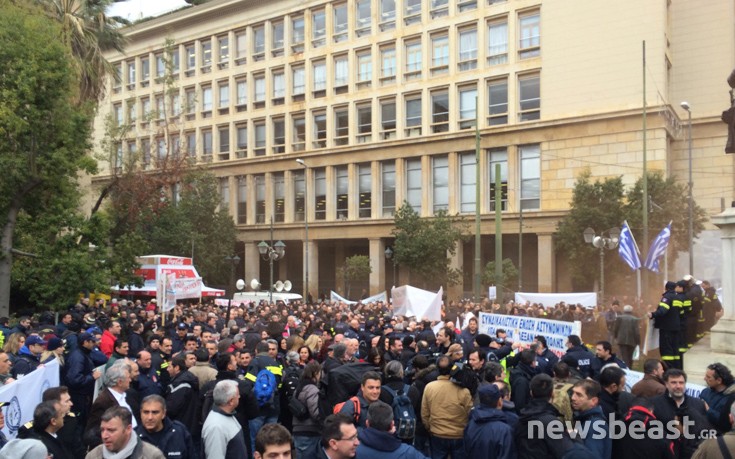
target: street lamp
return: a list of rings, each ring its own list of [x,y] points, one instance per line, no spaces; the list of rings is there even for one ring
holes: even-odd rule
[[[389,247],[387,247],[384,252],[385,258],[388,260],[392,260],[393,264],[393,287],[397,286],[396,285],[396,261],[393,255],[394,255],[394,251]],[[392,297],[391,300],[392,302]]]
[[[304,301],[308,303],[309,291],[309,250],[308,243],[309,245],[308,224],[308,186],[307,173],[308,167],[304,161],[305,160],[299,158],[299,159],[294,160],[304,168],[304,217],[305,231],[304,254],[304,270],[305,276],[304,295]]]
[[[692,166],[692,119],[691,108],[688,102],[685,101],[680,104],[683,109],[687,111],[688,115],[688,235],[689,257],[689,272],[690,274],[694,272],[693,236],[693,189]]]
[[[273,262],[282,259],[285,255],[285,250],[286,246],[281,240],[273,244],[272,239],[270,245],[264,241],[261,241],[258,245],[258,250],[263,259],[269,261],[270,276],[269,295],[269,302],[272,303],[273,283]]]
[[[616,248],[619,244],[620,228],[614,227],[600,233],[600,235],[596,235],[594,229],[588,227],[584,230],[583,234],[585,242],[593,245],[594,247],[599,249],[600,263],[600,276],[599,301],[604,302],[604,253],[605,249],[611,250]]]

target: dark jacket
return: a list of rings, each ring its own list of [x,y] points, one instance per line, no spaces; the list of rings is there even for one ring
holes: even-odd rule
[[[37,431],[33,429],[28,432],[28,436],[26,438],[39,440],[46,446],[49,456],[55,459],[75,459],[71,452],[64,446],[59,438],[55,437],[44,431]]]
[[[230,371],[219,371],[214,381],[208,382],[200,391],[200,404],[204,402],[203,398],[208,392],[214,388],[219,381],[226,380],[231,380],[237,382],[240,395],[240,399],[235,415],[238,421],[243,427],[244,432],[248,434],[248,421],[259,416],[259,411],[256,399],[253,393],[252,384],[238,378],[236,372]],[[205,421],[202,418],[202,423]],[[196,433],[200,432],[197,429]]]
[[[513,438],[513,429],[508,423],[508,419],[505,413],[500,410],[483,406],[479,406],[470,412],[469,421],[464,431],[464,446],[466,459],[514,459],[516,455],[516,448]]]
[[[579,374],[579,376],[583,379],[591,376],[591,365],[592,361],[595,357],[584,345],[580,345],[569,348],[562,358],[562,362],[567,363],[571,369],[575,369]]]
[[[258,374],[261,370],[266,369],[270,370],[275,377],[278,389],[280,389],[283,375],[283,366],[267,354],[258,354],[252,361],[248,372],[244,378],[254,384]],[[278,393],[274,394],[272,404],[260,407],[260,416],[278,416],[280,411],[280,402]]]
[[[561,438],[553,439],[546,435],[541,438],[529,424],[533,421],[539,421],[543,426],[547,426],[550,422],[558,421],[560,415],[557,409],[546,400],[542,399],[532,399],[521,412],[518,425],[515,431],[515,442],[518,454],[518,459],[561,459],[567,451],[571,448],[573,443],[566,430],[562,429]]]
[[[718,431],[718,433],[723,434],[731,430],[729,419],[730,407],[735,399],[735,383],[719,392],[716,392],[709,388],[705,388],[700,394],[700,398],[706,402],[709,408],[707,411],[707,419]]]
[[[553,367],[559,362],[559,358],[549,349],[545,349],[541,354],[537,354],[536,358],[537,364],[537,368],[540,373],[544,373],[549,375],[553,377]]]
[[[652,412],[641,406],[633,406],[626,415],[624,419],[626,426],[625,435],[613,442],[613,459],[674,459],[673,442],[662,438],[657,440],[653,435],[647,433],[652,429],[651,421],[655,421],[657,418]],[[633,438],[629,426],[636,421],[645,425],[645,433],[640,434]]]
[[[198,379],[186,369],[174,377],[166,390],[166,406],[167,416],[184,424],[190,432],[196,429],[200,420],[201,414],[201,408],[198,402],[199,398],[199,394]]]
[[[103,388],[98,395],[91,407],[84,435],[84,442],[92,449],[101,443],[100,430],[100,426],[101,418],[105,411],[110,408],[118,405],[117,401],[111,392],[109,388]],[[138,403],[126,394],[125,398],[132,411],[138,423],[140,423],[139,416],[140,412]]]
[[[511,400],[515,405],[517,412],[520,412],[527,404],[531,397],[530,390],[530,381],[538,373],[537,369],[528,365],[520,362],[517,367],[512,369],[510,373],[511,396]]]
[[[139,352],[145,349],[145,343],[141,335],[137,333],[131,332],[128,337],[129,349],[128,355],[136,359]]]
[[[321,423],[319,409],[319,390],[315,384],[311,383],[307,383],[301,388],[296,390],[297,396],[307,409],[310,416],[306,419],[300,419],[293,417],[293,436],[321,436]]]
[[[358,435],[360,443],[357,449],[356,457],[360,459],[428,459],[411,445],[405,444],[391,434],[371,428],[367,428],[360,431]]]
[[[158,376],[155,371],[155,370],[152,366],[147,369],[139,368],[140,373],[134,385],[135,385],[141,399],[141,400],[149,395],[162,395],[163,391]]]
[[[691,457],[698,446],[705,439],[700,434],[701,430],[710,429],[711,425],[707,419],[704,402],[700,399],[691,397],[685,394],[683,402],[677,407],[675,400],[667,393],[653,398],[654,410],[656,417],[666,424],[678,417],[683,420],[687,420],[691,423],[689,427],[689,432],[696,438],[686,439],[682,437],[674,443],[675,452],[680,459],[687,459]]]
[[[609,435],[609,427],[606,419],[600,406],[595,407],[582,412],[575,413],[574,420],[580,423],[580,428],[585,429],[584,425],[589,424],[586,430],[586,436],[582,439],[586,447],[594,454],[601,459],[610,459],[612,452],[612,440]],[[602,430],[607,434],[604,438],[597,438]]]
[[[603,360],[600,358],[595,356],[591,362],[591,376],[597,380],[603,367],[609,364],[615,364],[622,369],[628,369],[627,365],[613,354],[607,360]]]
[[[602,409],[605,417],[609,416],[610,414],[614,415],[616,419],[622,419],[630,408],[635,397],[631,394],[627,392],[618,392],[611,394],[603,388],[599,394],[599,405]]]
[[[140,423],[135,429],[139,439],[147,442],[157,447],[167,458],[178,459],[199,459],[199,455],[197,450],[194,446],[191,435],[184,425],[177,421],[173,421],[166,417],[164,423],[162,431],[156,434],[157,443],[148,431]]]
[[[672,290],[667,290],[663,295],[656,310],[652,314],[655,328],[665,331],[678,331],[680,327],[680,315],[678,309],[680,308],[675,308],[673,304],[677,294]]]
[[[20,376],[26,375],[37,369],[40,363],[39,357],[31,353],[27,346],[22,346],[19,350],[17,359],[13,364],[11,375],[16,379]]]

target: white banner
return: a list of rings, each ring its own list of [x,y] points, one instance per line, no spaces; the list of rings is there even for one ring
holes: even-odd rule
[[[172,281],[173,290],[175,293],[175,300],[194,298],[201,298],[202,294],[202,280],[201,276],[196,278],[178,278]]]
[[[359,302],[363,304],[373,303],[378,302],[386,302],[387,297],[387,293],[384,291],[380,293],[361,300]],[[358,303],[358,301],[354,301],[349,300],[341,296],[334,291],[330,291],[330,301],[335,302],[341,302],[347,304],[353,305]]]
[[[584,306],[595,307],[597,304],[597,295],[595,292],[573,293],[539,293],[517,292],[515,294],[515,299],[516,303],[524,303],[528,302],[533,303],[543,303],[544,307],[552,306],[563,301],[567,304],[580,304]]]
[[[488,287],[488,299],[489,299],[493,300],[497,298],[497,287],[495,286],[492,286]]]
[[[42,394],[46,389],[59,386],[59,363],[54,360],[10,384],[0,387],[0,401],[9,403],[5,412],[5,425],[2,430],[8,439],[15,438],[20,427],[33,419],[33,413],[36,407],[42,400]]]
[[[633,386],[638,382],[643,379],[644,373],[630,370],[628,369],[623,369],[626,373],[626,380],[625,391],[630,392]],[[694,384],[687,382],[686,387],[686,394],[690,396],[690,397],[699,398],[700,394],[706,387],[702,385]]]
[[[443,287],[436,293],[420,289],[408,285],[392,288],[391,293],[393,312],[394,316],[400,315],[408,317],[415,316],[418,320],[425,319],[436,321],[441,321],[441,311],[443,291]]]
[[[568,335],[581,335],[581,321],[568,322],[528,317],[486,313],[480,312],[479,325],[479,332],[494,337],[497,329],[504,329],[511,340],[527,344],[532,342],[537,334],[546,337],[548,348],[558,356],[563,355],[566,351],[565,343]]]

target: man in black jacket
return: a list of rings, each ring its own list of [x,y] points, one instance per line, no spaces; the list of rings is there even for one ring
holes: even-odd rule
[[[256,350],[258,354],[252,359],[249,372],[245,376],[245,380],[249,381],[254,385],[256,382],[259,374],[263,369],[271,372],[275,378],[276,389],[269,400],[265,402],[261,401],[258,402],[260,411],[259,416],[249,421],[251,445],[251,452],[254,447],[255,436],[262,426],[269,423],[276,423],[280,412],[280,402],[278,394],[281,384],[283,373],[283,367],[275,360],[273,356],[278,350],[278,345],[276,340],[269,340],[258,343]]]
[[[530,399],[530,383],[532,379],[538,372],[536,365],[536,360],[535,351],[531,349],[527,349],[521,352],[520,361],[517,366],[510,371],[510,383],[512,388],[511,395],[511,400],[516,407],[516,411],[520,413],[523,408],[527,405]]]
[[[681,368],[681,361],[678,349],[679,349],[680,311],[674,307],[674,300],[678,297],[675,291],[676,283],[668,281],[665,286],[666,290],[662,296],[656,311],[648,314],[649,319],[655,319],[654,327],[659,329],[660,336],[659,340],[660,348],[661,360],[667,365],[674,368]]]
[[[166,401],[160,395],[150,395],[143,399],[140,410],[141,422],[134,430],[140,439],[153,445],[163,452],[166,457],[174,457],[180,459],[199,459],[198,449],[194,445],[189,431],[181,422],[169,419],[166,415]]]
[[[64,370],[66,385],[69,389],[69,393],[79,419],[79,425],[86,426],[88,411],[92,404],[92,397],[94,392],[95,382],[100,376],[101,372],[95,369],[91,358],[89,354],[96,344],[96,340],[93,335],[86,333],[80,333],[78,341],[79,347],[72,352],[67,359]]]
[[[34,410],[33,423],[33,427],[28,433],[27,438],[40,440],[47,448],[49,456],[55,459],[73,459],[73,457],[57,436],[57,432],[63,427],[65,414],[63,408],[57,403],[53,401],[46,401],[39,404]]]
[[[568,365],[575,375],[583,379],[591,376],[591,365],[594,355],[583,345],[579,336],[575,335],[568,335],[566,345],[568,350],[561,360]]]
[[[185,356],[181,355],[176,355],[172,360],[168,367],[168,371],[171,378],[171,382],[166,389],[166,407],[168,415],[171,419],[181,421],[191,433],[198,425],[201,415],[201,410],[198,402],[199,398],[199,392],[198,379],[193,374],[189,372],[186,365]]]

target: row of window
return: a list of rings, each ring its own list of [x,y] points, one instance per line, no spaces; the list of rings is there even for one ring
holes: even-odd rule
[[[381,85],[395,84],[399,73],[408,81],[446,74],[456,65],[456,72],[478,69],[478,61],[493,65],[508,63],[510,50],[508,16],[490,18],[480,31],[476,23],[461,24],[451,30],[446,28],[405,38],[398,42],[392,41],[379,44],[377,51],[369,47],[355,49],[351,64],[349,53],[335,54],[331,60],[323,57],[312,60],[308,66],[302,61],[291,65],[292,96],[303,96],[306,92],[306,71],[309,66],[308,76],[315,98],[327,89],[327,60],[331,61],[329,69],[334,78],[333,87],[337,94],[342,87],[346,93],[352,73],[357,89],[370,87],[376,76]],[[140,87],[149,87],[151,77],[151,58],[155,66],[155,76],[159,81],[166,73],[166,68],[176,76],[180,71],[180,51],[184,53],[184,75],[195,76],[198,67],[201,73],[211,73],[213,59],[212,48],[214,41],[219,51],[216,57],[220,69],[228,68],[230,60],[230,34],[208,39],[204,39],[165,51],[125,61],[125,83],[128,90],[135,89],[140,68]],[[516,50],[519,60],[538,56],[540,52],[540,14],[538,10],[522,12],[518,15]],[[235,65],[241,65],[247,62],[246,32],[233,32],[236,46]],[[115,65],[119,82],[123,82],[123,62]],[[253,57],[265,55],[259,44],[253,51]],[[271,69],[272,75],[285,75],[285,68]],[[377,76],[373,70],[373,54],[378,57]],[[277,81],[273,81],[274,98],[279,98],[275,94],[278,90]],[[121,87],[117,82],[112,90],[119,92]],[[263,27],[252,27],[254,35]],[[285,94],[285,80],[279,88]],[[456,49],[454,55],[450,57],[450,49]],[[261,95],[265,101],[265,84]]]
[[[183,146],[178,135],[172,136],[170,151],[162,137],[157,139],[157,156],[164,157],[170,152],[177,155],[183,148],[187,155],[211,160],[215,151],[217,160],[269,155],[411,137],[474,128],[477,117],[477,100],[486,100],[486,125],[499,125],[508,123],[509,109],[509,83],[506,77],[488,80],[479,95],[477,82],[458,84],[453,91],[446,87],[373,100],[359,101],[353,103],[292,113],[239,121],[184,131]],[[514,82],[517,116],[519,121],[537,120],[540,116],[540,75],[536,73],[518,75]],[[113,111],[117,123],[123,123],[122,105],[116,104]],[[150,156],[143,161],[150,164]]]
[[[237,224],[260,223],[268,222],[267,203],[271,202],[274,222],[304,221],[305,215],[306,177],[309,177],[309,196],[314,213],[308,216],[310,221],[380,218],[392,218],[396,210],[398,189],[407,203],[420,213],[448,210],[450,203],[462,213],[475,213],[476,156],[474,152],[458,153],[458,163],[450,167],[449,155],[436,155],[429,158],[430,173],[423,174],[423,158],[411,158],[379,162],[376,169],[369,163],[355,165],[352,177],[347,165],[332,166],[331,180],[326,168],[311,168],[311,176],[305,176],[303,170],[246,176],[220,178],[222,208],[230,209],[231,186],[235,186],[235,211]],[[482,205],[489,211],[494,211],[497,191],[495,185],[495,165],[500,165],[501,187],[499,197],[503,210],[507,210],[508,188],[517,189],[516,199],[524,210],[536,210],[540,208],[540,180],[541,162],[539,144],[507,148],[496,148],[485,151],[487,172],[481,182],[487,202]],[[508,151],[518,154],[514,175],[509,176]],[[450,191],[450,174],[458,174],[458,189]],[[403,162],[403,174],[399,176],[396,171],[397,160]],[[430,201],[423,200],[423,189],[430,189]],[[355,199],[355,214],[350,214],[350,203]],[[268,192],[265,180],[272,180],[272,189]],[[328,215],[328,202],[332,203],[333,211]],[[353,184],[357,194],[349,193]],[[287,199],[291,199],[290,206],[285,205]],[[290,187],[286,187],[286,180],[290,181]],[[247,211],[251,202],[253,210]],[[287,208],[293,209],[287,216]],[[375,170],[379,177],[373,177]]]

